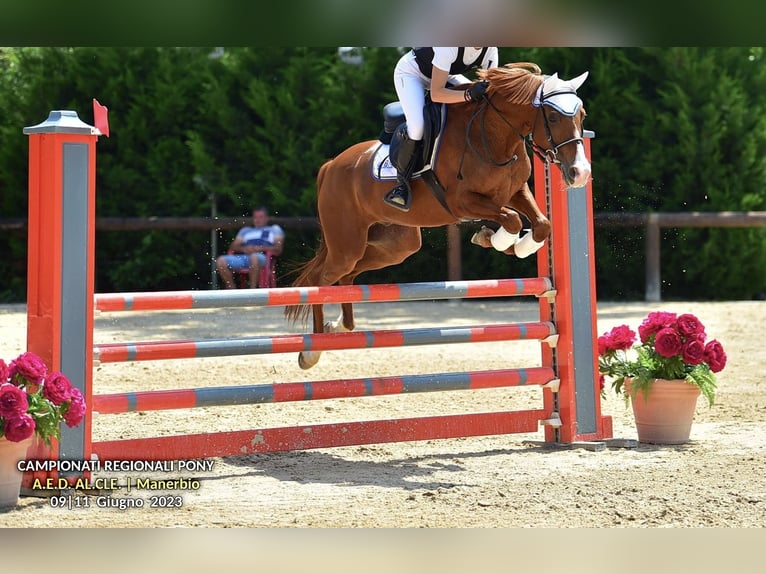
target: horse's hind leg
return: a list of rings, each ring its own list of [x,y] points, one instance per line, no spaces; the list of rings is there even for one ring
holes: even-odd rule
[[[337,320],[324,322],[324,314],[323,305],[312,305],[313,319],[313,333],[327,333],[348,332],[354,329],[352,303],[341,303],[341,312]],[[301,369],[308,369],[314,366],[318,361],[321,356],[321,351],[304,351],[299,354],[298,362]],[[340,285],[352,283],[344,283],[342,280],[337,283]]]
[[[337,281],[338,285],[351,285],[358,275],[366,271],[379,269],[398,264],[420,249],[422,243],[420,229],[395,225],[387,225],[375,224],[369,229],[366,247],[362,257],[357,261],[352,270]],[[322,308],[318,305],[314,306],[314,332],[345,332],[353,330],[355,326],[352,303],[342,303],[340,315],[336,321],[324,322]],[[299,365],[304,369],[308,369],[317,363],[321,355],[321,351],[304,351],[299,354]]]
[[[419,250],[421,246],[421,234],[419,228],[390,225],[374,224],[368,231],[367,244],[363,256],[356,264],[352,272],[337,281],[341,285],[352,285],[357,276],[366,271],[384,268],[401,263],[408,257]],[[337,321],[331,324],[333,332],[353,330],[355,326],[352,303],[343,303],[341,307],[341,313]]]
[[[367,230],[362,228],[363,235],[359,237],[355,230],[348,226],[332,226],[326,225],[324,229],[325,251],[321,267],[314,279],[313,285],[350,284],[356,276],[353,272],[355,265],[364,255],[366,243],[365,238]],[[313,333],[329,333],[353,330],[353,320],[353,315],[350,303],[343,303],[341,307],[341,316],[337,321],[325,322],[323,305],[312,305],[313,327]],[[298,360],[299,366],[303,369],[308,369],[314,366],[319,360],[321,356],[321,351],[302,351],[299,355]],[[333,229],[332,235],[328,230]]]
[[[300,368],[305,370],[314,366],[319,360],[321,356],[321,351],[300,351],[298,358],[298,363]],[[323,305],[319,304],[311,306],[312,315],[313,333],[319,333],[323,332],[324,314]]]
[[[420,249],[422,243],[420,228],[376,224],[371,227],[368,233],[367,246],[363,256],[356,264],[352,272],[339,280],[339,285],[352,285],[357,276],[366,271],[384,268],[398,264]],[[335,332],[352,331],[355,326],[352,303],[343,303],[341,307],[341,314],[335,322],[325,324],[325,331]]]
[[[341,279],[340,284],[352,284],[358,275],[366,271],[380,269],[399,264],[421,248],[422,242],[420,228],[416,227],[408,227],[391,224],[387,225],[375,224],[370,229],[368,233],[367,245],[363,257],[359,260],[350,274]],[[350,303],[343,306],[341,318],[344,326],[349,330],[354,328],[352,305]]]

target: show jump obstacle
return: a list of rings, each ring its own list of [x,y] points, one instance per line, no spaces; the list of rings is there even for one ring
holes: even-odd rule
[[[544,424],[546,443],[570,443],[611,438],[611,418],[601,415],[595,344],[596,316],[591,186],[566,189],[558,169],[534,158],[535,197],[552,222],[552,233],[546,247],[538,252],[538,278],[379,285],[285,288],[229,291],[94,294],[95,188],[95,147],[100,130],[81,121],[74,111],[53,111],[43,123],[23,129],[29,137],[28,350],[39,354],[49,368],[62,371],[84,394],[88,407],[82,426],[62,429],[61,440],[50,449],[40,447],[34,458],[125,460],[138,459],[167,460],[201,458],[341,446],[446,438],[535,432]],[[341,349],[516,340],[533,338],[541,342],[541,366],[519,369],[321,381],[98,395],[93,388],[93,361],[110,362]],[[93,344],[94,311],[162,310],[325,303],[399,301],[509,296],[538,296],[540,308],[539,322],[464,327],[272,336],[220,340]],[[125,412],[503,387],[539,384],[543,389],[542,409],[458,414],[388,420],[349,422],[97,442],[92,441],[92,412],[119,414]],[[27,473],[24,484],[51,475]],[[586,138],[586,153],[590,156],[590,140]]]

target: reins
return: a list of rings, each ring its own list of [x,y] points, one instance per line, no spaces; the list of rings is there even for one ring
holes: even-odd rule
[[[505,123],[523,140],[523,136],[515,128],[492,103],[490,99],[485,96],[477,109],[470,118],[467,124],[465,141],[457,173],[457,179],[462,180],[462,167],[466,152],[469,148],[479,159],[496,167],[504,167],[517,160],[518,156],[515,154],[507,160],[503,161],[497,161],[492,158],[488,143],[486,137],[486,111],[489,105],[494,109]],[[470,140],[470,132],[474,122],[480,114],[481,116],[480,131],[481,141],[484,152],[483,154],[478,151]]]

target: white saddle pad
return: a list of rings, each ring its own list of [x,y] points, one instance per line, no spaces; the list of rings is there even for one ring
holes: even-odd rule
[[[381,181],[393,180],[396,179],[397,173],[389,158],[389,145],[378,142],[372,146],[377,146],[377,149],[375,149],[372,161],[372,178]]]

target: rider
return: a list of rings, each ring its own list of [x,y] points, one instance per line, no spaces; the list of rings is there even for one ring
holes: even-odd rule
[[[480,100],[487,88],[486,82],[478,82],[465,91],[448,88],[472,82],[462,74],[476,68],[489,69],[498,65],[498,47],[418,47],[411,50],[400,58],[394,70],[394,85],[406,118],[406,129],[399,147],[397,177],[398,185],[385,196],[386,203],[403,211],[409,211],[411,197],[410,178],[414,169],[417,156],[416,152],[420,147],[424,133],[423,109],[425,104],[425,90],[429,89],[432,102],[449,104]]]

